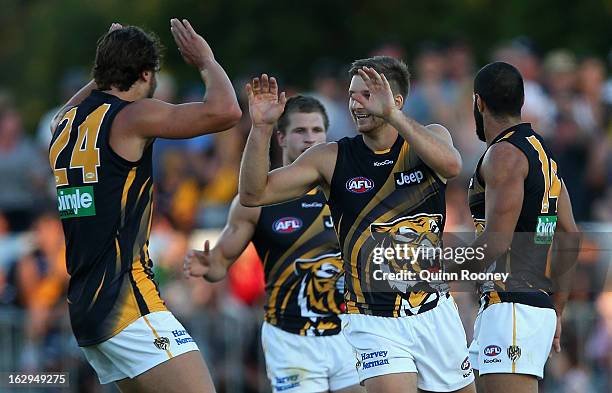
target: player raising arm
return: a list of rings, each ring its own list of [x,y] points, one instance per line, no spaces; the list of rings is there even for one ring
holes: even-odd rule
[[[154,280],[152,264],[148,251],[153,201],[152,154],[155,137],[186,138],[230,128],[238,122],[241,114],[230,82],[205,40],[195,32],[187,20],[171,19],[171,32],[186,62],[197,67],[207,88],[203,102],[175,105],[152,99],[160,59],[158,39],[136,27],[114,24],[98,43],[92,81],[72,98],[57,115],[53,123],[49,160],[55,176],[59,211],[66,241],[66,259],[70,282],[67,296],[72,330],[87,359],[96,372],[101,383],[116,383],[122,392],[215,392],[210,376],[196,344],[181,324],[167,309]],[[174,337],[177,331],[181,332],[180,340]]]
[[[373,255],[379,250],[404,245],[411,248],[440,246],[445,222],[445,195],[446,179],[456,176],[461,168],[461,160],[448,131],[441,125],[422,126],[401,112],[409,88],[409,73],[405,64],[394,58],[381,56],[354,61],[350,70],[349,109],[360,136],[311,147],[292,164],[269,172],[268,149],[275,119],[284,107],[284,94],[279,94],[276,80],[263,75],[247,85],[247,92],[259,119],[254,121],[242,159],[239,185],[240,201],[245,206],[269,205],[297,198],[318,186],[325,192],[342,253],[345,278],[345,295],[347,314],[341,316],[344,335],[355,351],[359,378],[369,393],[416,393],[417,389],[444,392],[474,392],[473,377],[469,361],[465,333],[446,283],[389,278],[408,272],[427,270],[433,272],[441,269],[436,261],[419,261],[417,266],[408,260],[389,259],[375,262]]]

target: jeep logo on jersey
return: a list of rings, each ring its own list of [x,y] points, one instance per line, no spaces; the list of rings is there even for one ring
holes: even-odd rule
[[[496,345],[490,345],[486,347],[483,352],[486,356],[493,357],[498,355],[501,354],[501,347],[500,347]]]
[[[535,234],[534,243],[539,244],[551,244],[553,239],[556,227],[557,221],[557,216],[538,216],[538,221]]]
[[[85,186],[79,187],[58,189],[57,192],[59,214],[61,219],[80,217],[92,216],[96,215],[93,186]]]
[[[346,189],[351,192],[361,194],[369,191],[374,188],[374,182],[366,177],[355,177],[347,181],[346,185]]]
[[[326,229],[330,229],[334,228],[332,216],[328,215],[324,215],[326,216],[323,216],[323,222],[324,226]]]
[[[292,233],[298,230],[302,227],[302,222],[299,218],[291,217],[286,217],[279,219],[274,222],[272,227],[273,227],[274,232],[283,234],[287,234]]]
[[[395,183],[398,188],[406,187],[415,184],[420,184],[424,178],[424,173],[420,170],[416,170],[412,171],[407,171],[396,173],[394,173]]]

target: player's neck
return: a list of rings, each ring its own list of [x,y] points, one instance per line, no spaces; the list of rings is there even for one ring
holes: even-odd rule
[[[496,137],[509,128],[522,122],[521,116],[515,116],[513,117],[493,118],[489,118],[484,125],[485,131],[485,138],[487,142],[489,146]]]
[[[389,125],[386,124],[378,128],[362,134],[364,142],[369,149],[373,151],[380,151],[385,150],[391,148],[397,139],[398,133],[396,129]]]
[[[103,92],[110,94],[111,94],[125,101],[135,101],[139,99],[143,98],[141,92],[135,89],[131,88],[129,90],[125,91],[121,91],[114,87],[110,87],[112,88]]]
[[[283,166],[287,166],[293,163],[294,160],[290,159],[287,152],[284,150],[283,149],[282,156],[282,162]]]

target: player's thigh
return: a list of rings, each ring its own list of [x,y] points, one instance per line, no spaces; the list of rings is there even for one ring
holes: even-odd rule
[[[480,376],[481,384],[484,389],[484,393],[538,393],[538,382],[536,376],[521,374],[503,374],[487,374]]]
[[[417,393],[417,373],[397,373],[395,374],[388,374],[370,378],[365,380],[364,382],[367,393]]]
[[[361,386],[360,384],[356,384],[356,385],[349,386],[341,389],[330,391],[333,393],[366,393],[366,391],[365,387]]]
[[[458,390],[453,391],[448,393],[474,393],[478,392],[480,393],[483,391],[481,390],[476,390],[475,384],[473,383],[471,384],[466,386]],[[434,393],[436,392],[425,391],[427,390],[418,389],[418,393]]]
[[[115,382],[123,393],[214,393],[215,391],[209,372],[203,360],[199,351],[190,351],[175,357],[152,368],[140,375],[132,379],[125,379]]]

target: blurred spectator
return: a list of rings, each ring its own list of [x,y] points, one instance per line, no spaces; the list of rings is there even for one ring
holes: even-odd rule
[[[44,190],[49,174],[49,167],[32,143],[23,136],[22,129],[22,120],[9,95],[5,93],[0,93],[0,210],[5,216],[12,231],[22,231],[28,228],[32,220],[37,205],[42,197],[40,190]]]
[[[36,143],[43,152],[47,153],[52,137],[50,127],[52,119],[57,113],[61,106],[65,103],[79,90],[88,83],[88,78],[86,72],[80,69],[74,69],[66,72],[60,81],[58,99],[55,103],[57,105],[45,113],[40,120],[36,132]]]
[[[494,52],[492,61],[503,61],[511,64],[518,68],[522,75],[524,80],[525,100],[522,112],[523,119],[527,122],[532,123],[534,129],[545,137],[551,133],[551,125],[554,113],[548,97],[539,81],[540,73],[540,63],[530,40],[524,37],[513,40],[510,44],[499,47]]]
[[[313,89],[312,96],[321,101],[327,112],[330,122],[327,134],[328,141],[335,141],[347,136],[352,136],[356,135],[355,127],[350,115],[348,107],[348,78],[345,67],[342,67],[338,62],[328,58],[324,58],[317,61],[312,71],[312,85]]]
[[[421,48],[414,61],[413,82],[404,106],[404,112],[422,124],[440,123],[446,126],[453,123],[453,107],[457,100],[457,88],[445,78],[446,67],[444,53],[436,43],[425,43]]]

